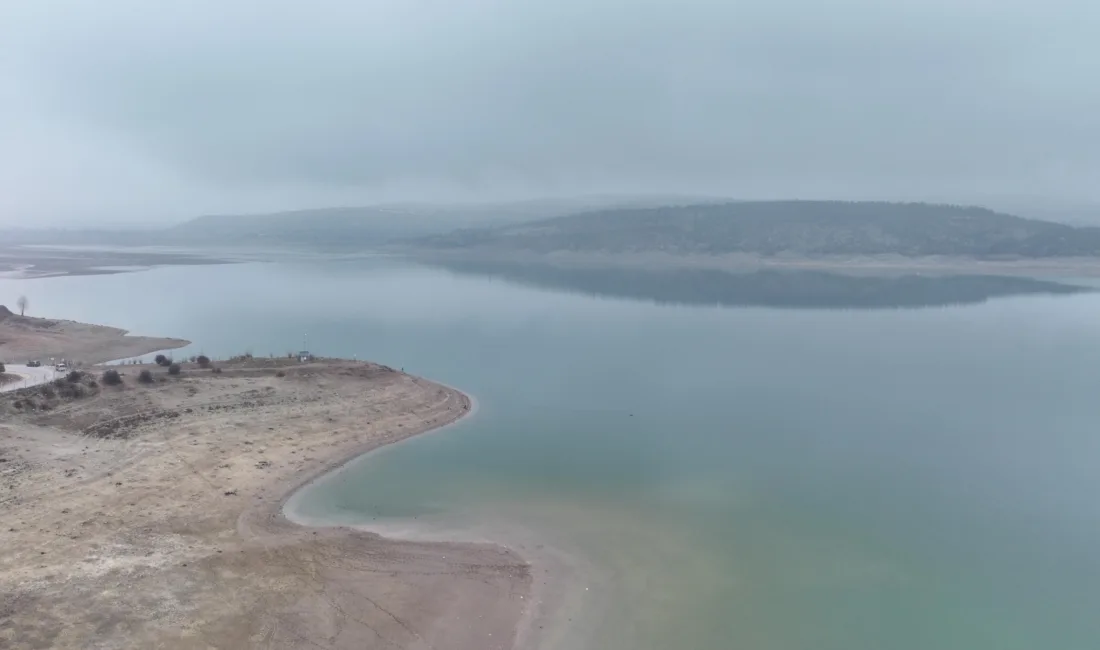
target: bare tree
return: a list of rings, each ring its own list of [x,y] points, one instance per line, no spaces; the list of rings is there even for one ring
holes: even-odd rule
[[[17,301],[17,305],[20,310],[20,316],[25,315],[25,311],[29,303],[26,296],[20,296]]]

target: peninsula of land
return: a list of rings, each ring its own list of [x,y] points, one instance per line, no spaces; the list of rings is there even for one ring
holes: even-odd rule
[[[190,341],[174,338],[131,336],[123,329],[72,321],[24,316],[14,313],[4,305],[0,305],[0,362],[23,363],[28,360],[65,359],[73,363],[96,364],[119,359],[139,357],[148,353],[179,348],[188,345]]]
[[[297,487],[367,451],[451,423],[470,411],[470,400],[459,391],[376,364],[343,360],[260,359],[248,357],[180,364],[178,373],[157,365],[94,366],[49,383],[0,394],[0,641],[4,648],[380,648],[480,650],[512,647],[532,583],[530,567],[509,549],[490,545],[399,541],[345,528],[308,528],[287,521],[281,505]],[[171,339],[146,339],[125,349],[101,327],[63,323],[67,339],[25,337],[14,348],[24,357],[64,354],[100,361],[160,345]]]

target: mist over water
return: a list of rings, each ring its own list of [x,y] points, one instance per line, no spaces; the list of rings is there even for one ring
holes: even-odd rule
[[[590,640],[591,648],[722,648],[871,650],[1093,648],[1100,637],[1100,501],[1097,380],[1100,364],[1100,295],[1006,297],[971,305],[905,309],[785,309],[675,305],[512,283],[509,279],[378,261],[164,268],[137,274],[0,282],[0,304],[28,294],[36,314],[116,325],[143,334],[186,337],[211,356],[309,349],[317,354],[365,357],[456,386],[478,398],[479,412],[453,428],[387,448],[300,495],[298,507],[317,516],[401,526],[409,517],[487,531],[512,526],[536,555],[535,541],[576,555],[592,566],[586,604],[606,606]]]

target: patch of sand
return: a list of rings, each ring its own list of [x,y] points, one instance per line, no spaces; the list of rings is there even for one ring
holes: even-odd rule
[[[307,528],[287,521],[280,505],[296,487],[360,453],[454,421],[469,411],[470,401],[458,391],[375,364],[332,360],[309,363],[264,359],[225,364],[219,374],[187,364],[178,379],[157,368],[125,365],[123,387],[108,387],[85,376],[77,397],[44,396],[45,386],[0,395],[0,648],[377,648],[481,650],[511,649],[533,583],[529,566],[503,547],[481,544],[398,541],[344,528]],[[136,381],[143,368],[155,373],[152,385]]]

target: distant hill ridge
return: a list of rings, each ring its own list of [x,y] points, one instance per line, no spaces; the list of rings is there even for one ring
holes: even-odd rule
[[[470,229],[417,239],[416,246],[437,249],[471,249],[549,253],[557,251],[622,253],[643,252],[716,255],[734,253],[816,255],[845,255],[962,256],[986,258],[1032,258],[1100,255],[1100,227],[1078,227],[1014,216],[979,207],[918,203],[820,201],[749,201],[691,205],[600,210],[497,227]]]
[[[456,229],[495,226],[612,207],[642,207],[684,202],[683,197],[624,197],[595,195],[570,199],[550,199],[481,204],[443,204],[415,203],[309,209],[250,215],[218,215],[198,217],[159,232],[160,239],[168,243],[191,244],[285,244],[309,247],[361,249],[382,246],[397,240],[450,232]],[[700,202],[706,199],[696,198],[690,202]]]
[[[106,244],[114,246],[265,247],[336,251],[399,250],[420,252],[451,251],[466,254],[574,252],[594,256],[610,253],[662,253],[675,255],[850,256],[887,255],[1014,259],[1100,256],[1100,228],[1024,218],[979,207],[916,203],[785,200],[779,201],[738,201],[693,197],[593,197],[477,205],[401,204],[303,210],[259,215],[204,216],[164,229],[139,230],[7,231],[0,233],[6,244]]]

